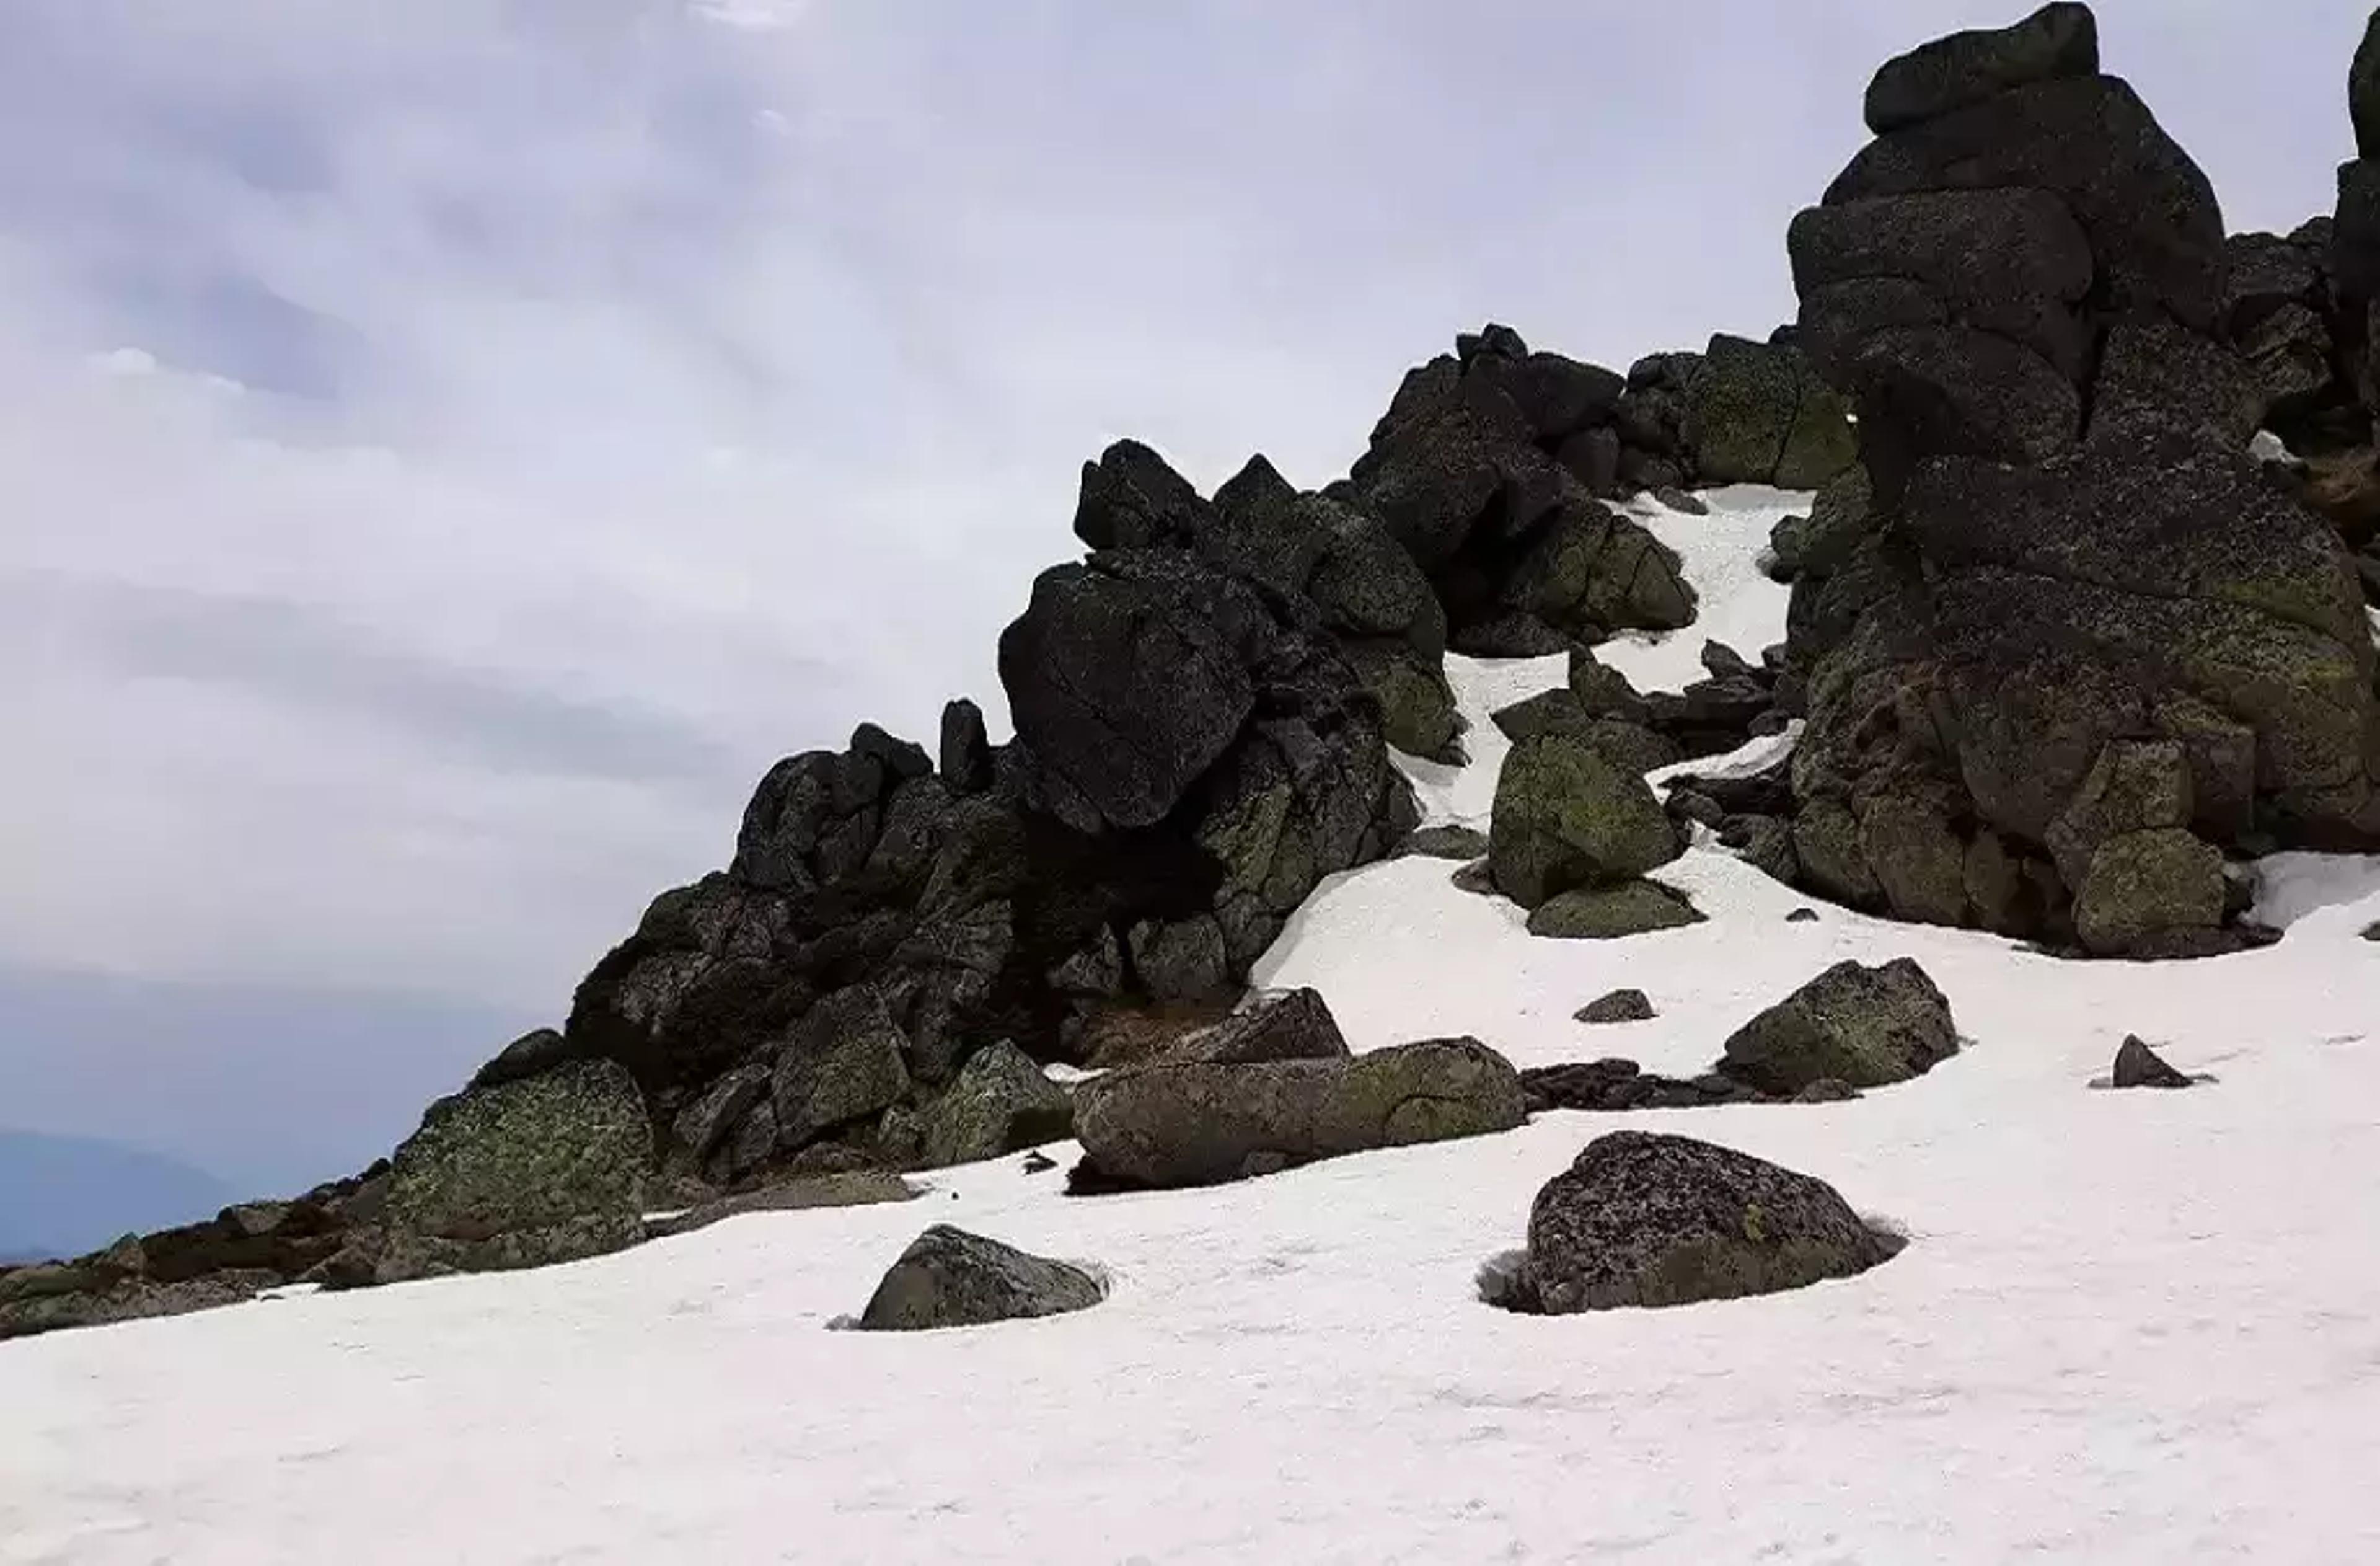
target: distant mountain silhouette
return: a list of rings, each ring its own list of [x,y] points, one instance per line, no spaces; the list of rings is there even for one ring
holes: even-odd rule
[[[212,1216],[239,1196],[224,1180],[159,1154],[97,1139],[0,1129],[0,1261],[20,1261],[75,1256],[99,1248],[128,1232],[151,1231]]]

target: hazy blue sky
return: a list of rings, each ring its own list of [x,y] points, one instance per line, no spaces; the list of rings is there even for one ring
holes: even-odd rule
[[[861,717],[927,734],[946,694],[996,698],[991,644],[1038,567],[1067,554],[1075,466],[1120,433],[1146,437],[1210,483],[1259,447],[1309,485],[1343,471],[1404,367],[1491,316],[1551,346],[1613,363],[1790,317],[1783,230],[1860,143],[1859,93],[1883,56],[1947,28],[2010,20],[2023,7],[1934,0],[1675,0],[1665,6],[1562,1],[708,0],[8,0],[0,16],[0,1124],[129,1135],[250,1180],[287,1183],[363,1159],[522,1017],[558,1017],[575,980],[658,889],[723,862],[747,787],[780,753],[838,741]],[[2234,227],[2288,227],[2327,206],[2349,140],[2343,78],[2367,8],[2345,0],[2105,0],[2105,52],[2213,175]],[[420,1026],[374,997],[421,996]]]

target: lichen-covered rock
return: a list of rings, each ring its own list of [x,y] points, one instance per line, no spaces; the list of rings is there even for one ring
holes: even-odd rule
[[[419,1131],[397,1148],[392,1161],[385,1212],[392,1265],[382,1270],[382,1281],[443,1270],[495,1270],[577,1259],[632,1244],[642,1237],[642,1196],[654,1157],[653,1135],[641,1095],[629,1073],[612,1062],[579,1062],[524,1080],[465,1093],[432,1107]]]
[[[904,1057],[907,1040],[890,1016],[880,990],[870,985],[856,985],[824,998],[804,1017],[780,1055],[771,1088],[781,1151],[795,1152],[838,1127],[880,1112],[907,1095],[912,1080]]]
[[[2217,929],[2222,923],[2226,894],[2221,851],[2184,829],[2132,832],[2107,840],[2092,856],[2074,903],[2075,930],[2086,950],[2097,955],[2154,955],[2161,941]]]
[[[1769,1293],[1855,1275],[1891,1257],[1899,1245],[1861,1220],[1834,1188],[1821,1181],[1728,1148],[1680,1136],[1622,1131],[1597,1137],[1532,1203],[1524,1272],[1526,1303],[1548,1315],[1629,1307],[1660,1307]]]
[[[1959,1044],[1949,1001],[1913,960],[1899,958],[1875,968],[1849,961],[1836,965],[1739,1029],[1726,1043],[1720,1072],[1774,1096],[1790,1097],[1815,1082],[1833,1078],[1862,1088],[1907,1081],[1951,1057]]]
[[[1072,1135],[1073,1105],[1070,1096],[1011,1042],[1002,1041],[973,1052],[953,1083],[926,1114],[922,1150],[925,1164],[935,1167],[977,1162],[1020,1149],[1067,1139]]]
[[[1687,927],[1704,922],[1705,917],[1684,895],[1650,880],[1637,880],[1612,887],[1578,890],[1560,894],[1533,910],[1526,925],[1530,934],[1543,938],[1565,940],[1609,940]]]
[[[1505,1059],[1470,1038],[1406,1044],[1342,1061],[1300,1060],[1244,1065],[1163,1063],[1118,1070],[1077,1088],[1076,1131],[1085,1149],[1085,1174],[1093,1183],[1157,1187],[1196,1186],[1232,1181],[1336,1156],[1512,1129],[1525,1119],[1518,1074]]]
[[[1701,479],[1711,483],[1753,482],[1814,490],[1843,472],[1858,459],[1856,441],[1839,395],[1820,381],[1799,348],[1718,334],[1711,339],[1700,370],[1690,384],[1686,435]]]
[[[1491,860],[1496,885],[1507,895],[1531,909],[1567,890],[1623,882],[1675,859],[1682,850],[1664,811],[1642,776],[1615,762],[1600,748],[1581,739],[1556,734],[1516,745],[1500,772],[1491,822]]]
[[[913,1330],[984,1325],[999,1321],[1049,1317],[1089,1308],[1105,1297],[1101,1281],[1074,1265],[1030,1255],[1001,1243],[938,1223],[910,1244],[882,1280],[855,1325],[864,1330]]]

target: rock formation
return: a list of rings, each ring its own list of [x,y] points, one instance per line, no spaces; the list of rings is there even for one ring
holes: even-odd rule
[[[1818,371],[1856,404],[1863,468],[1826,491],[1809,523],[1780,543],[1796,573],[1790,659],[1807,685],[1809,726],[1791,765],[1791,876],[1838,900],[1917,921],[1980,926],[2118,955],[2184,955],[2230,946],[2222,852],[2285,842],[2321,846],[2380,842],[2380,727],[2371,637],[2342,536],[2264,469],[2247,448],[2265,414],[2321,392],[2288,369],[2295,348],[2253,346],[2289,306],[2320,288],[2296,247],[2228,247],[2212,188],[2125,82],[2099,72],[2096,30],[2087,6],[2053,4],[2014,28],[1941,39],[1884,67],[1868,96],[1873,140],[1790,232],[1803,343]],[[2238,250],[2264,256],[2270,280],[2242,285],[2228,275]]]

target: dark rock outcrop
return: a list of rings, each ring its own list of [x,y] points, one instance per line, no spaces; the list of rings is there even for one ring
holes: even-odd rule
[[[862,1330],[914,1330],[984,1325],[1005,1320],[1042,1317],[1090,1308],[1105,1296],[1101,1281],[1074,1265],[1033,1256],[995,1241],[939,1223],[929,1228],[906,1248],[882,1280],[854,1326]]]
[[[1598,1137],[1536,1196],[1530,1211],[1525,1258],[1507,1304],[1549,1315],[1628,1307],[1661,1307],[1774,1293],[1856,1275],[1896,1255],[1900,1244],[1867,1225],[1828,1184],[1733,1150],[1684,1137],[1623,1131]]]
[[[1957,34],[1885,66],[1868,99],[1877,135],[1790,236],[1805,346],[1820,374],[1855,402],[1865,482],[1844,482],[1775,542],[1779,566],[1795,581],[1788,663],[1805,686],[1809,725],[1794,758],[1791,874],[1834,899],[1913,921],[1973,925],[2110,957],[2224,950],[2221,849],[2271,837],[2316,846],[2380,842],[2380,718],[2361,591],[2338,532],[2248,455],[2248,437],[2276,407],[2313,410],[2329,398],[2316,248],[2271,238],[2227,244],[2212,188],[2126,84],[2098,72],[2096,30],[2086,6],[2058,4],[2008,30]],[[2146,747],[2185,791],[2145,817],[2102,808],[2108,771]]]

